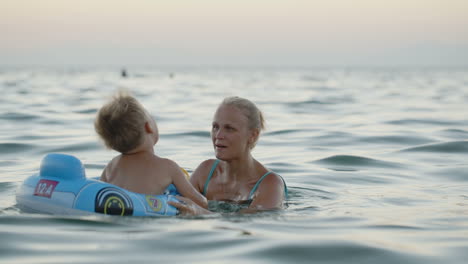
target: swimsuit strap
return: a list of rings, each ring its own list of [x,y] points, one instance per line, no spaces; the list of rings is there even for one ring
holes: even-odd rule
[[[216,160],[212,166],[212,167],[209,173],[208,177],[206,181],[203,189],[203,193],[202,193],[206,198],[206,192],[209,182],[211,179],[215,169],[217,166],[219,162],[219,160]]]
[[[272,171],[269,171],[266,173],[260,178],[252,189],[249,195],[249,200],[252,200],[252,197],[256,190],[260,184],[264,179],[264,178],[272,173]],[[282,180],[284,185],[285,197],[289,196],[288,195],[288,190],[285,182],[283,178],[279,175]]]
[[[266,176],[272,173],[273,172],[269,171],[266,173],[260,178],[252,189],[249,195],[249,199],[251,200],[254,193],[258,187],[258,186],[263,180]]]
[[[215,161],[212,166],[204,186],[202,194],[206,197],[206,193],[208,185],[214,173],[214,171],[220,161],[221,160],[215,160]],[[253,195],[258,187],[265,177],[272,173],[272,171],[269,171],[266,173],[260,178],[252,189],[249,195],[249,199],[251,200]],[[288,189],[284,180],[280,175],[278,175],[282,180],[284,184],[285,197],[289,196],[288,195]]]

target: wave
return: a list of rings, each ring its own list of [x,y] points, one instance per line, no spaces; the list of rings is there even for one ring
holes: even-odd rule
[[[40,116],[32,114],[28,114],[15,112],[8,112],[1,115],[0,114],[0,119],[14,121],[28,121],[35,120],[40,118]]]
[[[278,135],[291,134],[301,132],[305,132],[308,130],[300,129],[284,129],[282,130],[278,130],[264,133],[266,134],[264,135]]]
[[[35,148],[35,146],[31,144],[15,143],[0,143],[0,154],[8,154],[21,152]]]
[[[459,129],[446,129],[439,132],[442,136],[448,137],[455,140],[462,140],[468,138],[468,131]]]
[[[291,107],[306,107],[314,105],[333,105],[343,103],[351,103],[355,102],[355,99],[351,96],[330,96],[326,97],[317,99],[310,99],[301,101],[291,102],[285,104]]]
[[[73,111],[78,114],[92,114],[97,113],[98,109],[96,108],[88,108],[84,109],[78,110]]]
[[[467,173],[468,169],[468,165],[459,165],[456,167],[441,167],[437,169],[430,172],[430,174],[434,176],[435,177],[447,180],[455,181],[460,182],[468,182],[468,175]]]
[[[468,154],[468,141],[455,141],[451,142],[448,142],[431,144],[420,146],[408,148],[401,150],[403,152],[430,152],[451,153],[459,153]]]
[[[44,149],[41,153],[45,154],[48,153],[52,153],[56,152],[61,153],[71,153],[83,151],[89,151],[93,149],[98,149],[102,148],[99,144],[95,143],[82,143],[78,144],[75,144],[56,148]]]
[[[416,254],[410,251],[402,251],[403,248],[387,248],[376,245],[371,245],[371,240],[367,241],[369,243],[359,243],[349,240],[333,241],[324,241],[309,239],[298,241],[291,241],[287,244],[276,242],[270,242],[269,246],[257,247],[243,253],[244,257],[248,259],[260,259],[268,257],[270,263],[313,263],[317,262],[338,263],[377,263],[383,261],[386,263],[429,263],[430,258],[425,256]]]
[[[3,193],[5,191],[15,189],[17,185],[15,184],[17,183],[11,182],[0,182],[0,193]]]
[[[364,137],[358,140],[362,142],[373,143],[378,143],[399,144],[425,144],[434,141],[427,138],[422,137],[410,136],[376,136],[372,137]]]
[[[164,134],[160,136],[170,138],[189,137],[198,137],[205,138],[210,137],[210,132],[204,131],[193,131],[189,132],[173,133]]]
[[[313,162],[317,163],[321,163],[341,166],[358,167],[376,167],[393,168],[397,168],[402,166],[397,163],[379,160],[364,157],[349,155],[336,155],[315,161]]]
[[[331,104],[333,103],[321,100],[317,100],[311,99],[312,100],[308,100],[295,102],[288,103],[289,106],[295,107],[299,107],[313,105],[318,105]]]
[[[400,119],[398,120],[394,120],[385,122],[386,124],[397,125],[427,125],[446,126],[454,126],[459,125],[464,122],[460,121],[454,121],[435,119]]]
[[[287,200],[288,210],[297,211],[308,211],[308,209],[318,209],[324,201],[332,201],[336,199],[337,194],[322,189],[300,186],[296,186],[288,185],[288,196]]]

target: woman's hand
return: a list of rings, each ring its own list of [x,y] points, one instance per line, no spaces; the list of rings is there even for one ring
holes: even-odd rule
[[[201,215],[208,214],[212,214],[212,212],[206,209],[201,207],[188,198],[180,196],[176,196],[176,198],[181,202],[168,201],[168,205],[169,204],[175,207],[179,210],[180,215],[188,216]]]

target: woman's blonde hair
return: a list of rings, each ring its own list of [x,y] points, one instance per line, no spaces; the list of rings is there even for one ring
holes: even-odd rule
[[[248,120],[248,128],[251,130],[258,129],[259,135],[262,130],[266,129],[265,128],[265,122],[264,117],[262,113],[254,103],[247,99],[235,96],[225,98],[222,102],[221,105],[233,106],[240,110],[246,116]],[[252,150],[255,147],[258,136],[257,138],[251,147]]]
[[[127,92],[123,91],[119,91],[112,99],[100,109],[94,122],[95,130],[104,142],[107,147],[122,153],[126,153],[134,149],[144,142],[144,126],[148,119],[147,113],[142,105],[133,97]]]

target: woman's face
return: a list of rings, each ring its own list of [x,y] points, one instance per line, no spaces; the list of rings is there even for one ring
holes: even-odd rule
[[[211,135],[216,157],[222,160],[230,160],[238,158],[248,154],[250,151],[249,143],[252,139],[252,134],[248,127],[248,119],[237,107],[226,105],[221,105],[215,113],[212,125]]]

